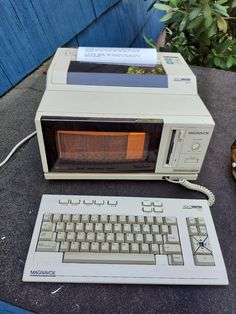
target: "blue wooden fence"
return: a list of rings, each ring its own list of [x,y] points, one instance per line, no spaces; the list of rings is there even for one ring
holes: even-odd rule
[[[143,38],[143,30],[148,37],[156,39],[160,32],[162,25],[158,22],[160,18],[158,11],[154,10],[147,12],[147,7],[153,1],[135,0],[0,0],[0,95],[3,94],[53,54],[57,48],[64,45],[69,46],[87,45],[88,46],[144,47],[146,44]]]

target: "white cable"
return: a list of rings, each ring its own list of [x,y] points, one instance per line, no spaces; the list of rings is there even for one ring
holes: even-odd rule
[[[168,178],[166,178],[167,181],[172,183],[176,183],[181,185],[188,189],[198,191],[204,194],[208,197],[208,203],[210,208],[214,203],[215,201],[215,197],[212,191],[211,191],[205,187],[197,184],[194,184],[190,182],[183,178],[181,178],[178,180],[172,180]]]
[[[36,131],[33,132],[20,141],[11,151],[7,156],[0,164],[0,168],[7,163],[7,162],[19,147],[32,137],[36,135]]]

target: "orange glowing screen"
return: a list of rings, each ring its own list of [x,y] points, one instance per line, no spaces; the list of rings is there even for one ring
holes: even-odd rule
[[[136,160],[145,160],[147,153],[146,148],[147,134],[144,132],[108,132],[86,131],[70,131],[58,130],[56,135],[58,155],[60,159],[73,161],[94,162],[118,162]]]

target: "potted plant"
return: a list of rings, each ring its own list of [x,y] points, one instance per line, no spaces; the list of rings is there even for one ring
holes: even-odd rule
[[[220,0],[216,1],[208,0],[162,0],[158,2],[154,0],[148,9],[154,8],[165,12],[161,20],[166,25],[165,29],[167,33],[167,41],[164,48],[174,52],[180,52],[189,64],[193,64],[219,68],[226,70],[236,70],[236,16],[236,0]],[[153,46],[153,40],[148,42]]]

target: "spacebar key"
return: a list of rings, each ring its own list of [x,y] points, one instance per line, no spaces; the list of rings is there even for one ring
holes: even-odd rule
[[[154,255],[152,254],[129,254],[121,253],[123,254],[115,253],[85,253],[69,252],[65,252],[64,255],[63,262],[68,263],[85,263],[106,264],[135,264],[154,265],[156,264]]]

